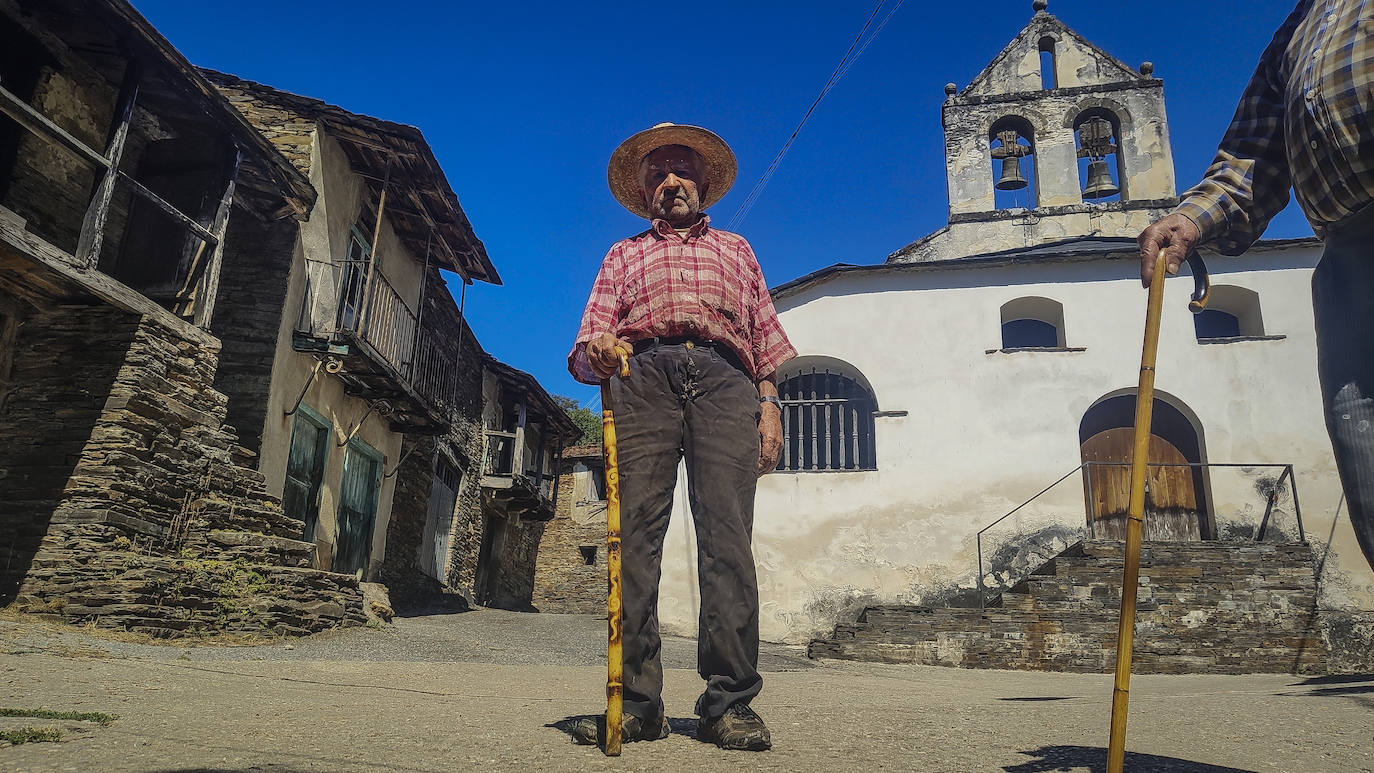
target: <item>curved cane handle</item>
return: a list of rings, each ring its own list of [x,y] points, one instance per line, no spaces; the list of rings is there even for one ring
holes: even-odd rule
[[[620,374],[621,378],[629,377],[628,352],[622,347],[616,345],[615,350],[619,356],[620,362]]]
[[[1204,310],[1209,299],[1211,289],[1209,276],[1205,265],[1199,253],[1195,251],[1188,256],[1187,260],[1194,278],[1194,290],[1188,305],[1190,311],[1195,314],[1199,313]]]

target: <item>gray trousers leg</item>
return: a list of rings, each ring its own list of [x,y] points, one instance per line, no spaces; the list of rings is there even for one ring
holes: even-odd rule
[[[1350,519],[1365,558],[1374,567],[1374,227],[1360,227],[1328,236],[1325,252],[1313,275],[1313,298],[1317,335],[1320,377],[1327,423]]]
[[[663,544],[668,528],[679,461],[686,456],[690,502],[696,529],[701,607],[697,670],[707,683],[696,709],[702,716],[717,717],[732,703],[748,703],[760,690],[763,682],[757,671],[758,635],[758,600],[751,541],[758,447],[756,387],[748,376],[708,348],[687,349],[680,345],[662,347],[633,356],[629,378],[612,380],[621,480],[624,614],[624,711],[647,720],[663,714],[661,648],[657,607]]]

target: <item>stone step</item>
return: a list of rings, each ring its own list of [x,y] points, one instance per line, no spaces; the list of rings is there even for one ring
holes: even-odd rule
[[[1311,549],[1305,544],[1263,543],[1151,542],[1143,546],[1137,606],[1137,670],[1143,673],[1323,672],[1327,653],[1317,626]],[[810,656],[902,663],[1098,672],[1112,668],[1122,572],[1122,543],[1088,540],[1069,547],[981,609],[932,608],[900,605],[875,605],[865,608],[854,623],[836,625],[831,636],[810,642]]]

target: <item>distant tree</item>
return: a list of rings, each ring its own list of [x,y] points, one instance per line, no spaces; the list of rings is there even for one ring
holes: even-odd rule
[[[591,410],[582,406],[573,398],[555,395],[553,400],[568,413],[582,433],[580,438],[574,443],[577,445],[601,444],[602,439],[602,418]]]

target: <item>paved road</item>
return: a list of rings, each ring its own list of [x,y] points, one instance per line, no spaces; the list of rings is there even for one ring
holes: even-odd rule
[[[73,630],[0,620],[0,707],[113,712],[121,717],[107,728],[72,721],[0,719],[0,730],[27,725],[59,727],[65,740],[0,748],[0,771],[273,771],[602,771],[814,771],[1102,772],[1111,677],[807,661],[796,648],[769,648],[762,659],[767,687],[755,704],[774,732],[775,750],[764,754],[728,753],[694,740],[691,707],[701,682],[692,669],[695,643],[677,639],[665,641],[666,696],[674,734],[664,741],[628,745],[620,759],[603,758],[595,748],[573,746],[561,729],[571,717],[598,711],[603,704],[602,620],[577,616],[531,615],[480,610],[463,614],[400,619],[391,630],[354,629],[297,641],[254,647],[160,647],[103,641]],[[1190,773],[1374,771],[1374,678],[1311,679],[1268,676],[1140,676],[1133,680],[1129,770]]]

